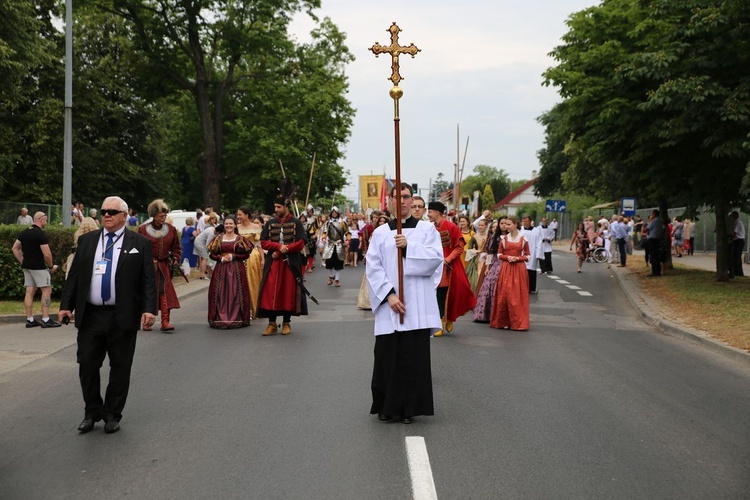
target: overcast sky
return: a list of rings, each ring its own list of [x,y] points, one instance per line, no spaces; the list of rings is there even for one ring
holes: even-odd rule
[[[382,0],[376,1],[322,0],[322,8],[317,13],[320,17],[327,16],[347,35],[347,46],[357,59],[347,69],[350,86],[349,98],[356,111],[352,132],[342,164],[350,173],[346,196],[357,201],[358,176],[373,173],[395,176],[393,101],[389,96],[390,58],[385,54],[377,58],[368,49],[377,41],[384,45],[390,44],[388,29],[394,20],[402,30],[399,41],[401,45],[415,44],[421,51],[415,58],[400,56],[403,96],[400,102],[401,154],[402,179],[426,189],[441,171],[448,180],[452,180],[457,154],[456,126],[460,124],[460,157],[462,162],[467,136],[469,140],[464,176],[471,175],[474,165],[486,164],[506,171],[512,180],[527,179],[539,168],[536,152],[543,147],[544,131],[535,119],[559,100],[554,88],[543,87],[541,73],[555,63],[548,55],[567,31],[565,21],[570,14],[600,3],[593,0],[470,0],[448,2],[441,0]],[[310,23],[300,18],[293,24],[295,32],[309,32]]]

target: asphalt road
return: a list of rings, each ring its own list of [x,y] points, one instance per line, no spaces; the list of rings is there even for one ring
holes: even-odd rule
[[[207,327],[205,295],[187,299],[174,315],[176,334],[143,333],[139,336],[130,395],[119,434],[104,435],[101,422],[89,435],[75,431],[83,413],[73,346],[0,376],[0,498],[244,498],[279,499],[358,498],[410,498],[411,484],[405,449],[406,436],[424,436],[438,498],[750,498],[750,368],[697,347],[651,331],[634,312],[604,264],[589,264],[577,275],[572,254],[557,253],[554,277],[539,276],[540,294],[531,297],[531,331],[524,333],[493,330],[466,317],[457,322],[454,334],[431,341],[436,416],[417,418],[414,424],[382,423],[369,414],[373,340],[371,315],[354,307],[363,268],[344,270],[342,288],[327,287],[320,269],[309,276],[307,285],[321,302],[309,317],[294,318],[292,336],[261,337],[262,319],[246,329],[219,331]]]

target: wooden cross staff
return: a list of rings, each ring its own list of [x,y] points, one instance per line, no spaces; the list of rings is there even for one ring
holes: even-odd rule
[[[395,163],[396,189],[397,194],[395,200],[396,204],[397,234],[402,234],[401,190],[400,152],[399,101],[404,92],[398,85],[403,79],[400,74],[399,58],[400,54],[409,54],[413,58],[421,50],[412,43],[408,46],[400,46],[397,39],[401,30],[394,21],[387,31],[391,34],[391,45],[383,46],[376,42],[370,49],[377,57],[382,53],[387,53],[391,55],[392,59],[391,69],[392,73],[389,79],[394,84],[389,93],[394,102]],[[403,250],[398,248],[398,290],[399,300],[404,304],[403,285]],[[403,325],[404,315],[400,313],[400,321]]]

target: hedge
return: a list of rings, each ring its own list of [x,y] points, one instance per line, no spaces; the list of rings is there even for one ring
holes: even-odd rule
[[[19,234],[29,226],[0,225],[0,278],[0,300],[23,300],[25,293],[24,278],[21,266],[12,253],[12,247]],[[44,230],[48,237],[50,249],[52,254],[54,264],[58,265],[59,269],[51,274],[52,278],[52,295],[56,298],[60,298],[65,279],[65,273],[63,268],[68,256],[72,252],[73,236],[77,227],[66,228],[62,227],[47,225]]]

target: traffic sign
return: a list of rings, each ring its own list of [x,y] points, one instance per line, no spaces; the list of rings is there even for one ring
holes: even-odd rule
[[[547,199],[545,206],[547,212],[566,212],[566,200],[557,200]]]
[[[629,216],[633,217],[636,213],[636,207],[637,205],[635,197],[622,197],[621,200],[621,211],[622,215]]]

